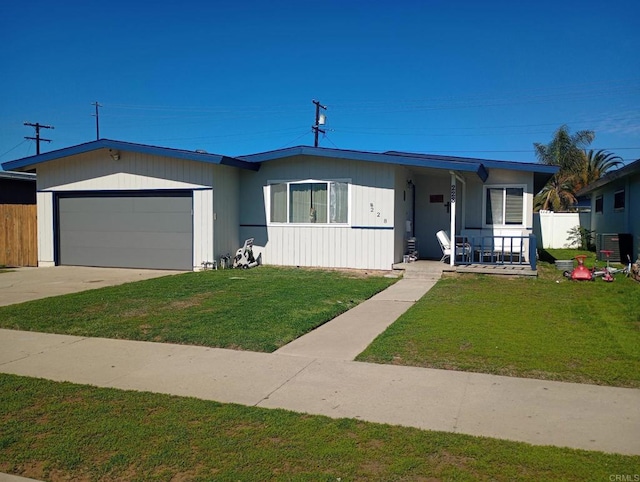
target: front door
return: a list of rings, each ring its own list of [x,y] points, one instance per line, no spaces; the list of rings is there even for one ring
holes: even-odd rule
[[[450,178],[449,173],[442,175],[417,176],[414,181],[416,194],[415,211],[415,230],[420,257],[430,259],[440,259],[442,255],[441,249],[436,237],[436,233],[441,230],[450,231]]]

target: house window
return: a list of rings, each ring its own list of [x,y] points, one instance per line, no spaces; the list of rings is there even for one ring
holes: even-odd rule
[[[625,206],[625,189],[621,189],[614,192],[614,210],[624,210]]]
[[[485,193],[485,225],[492,226],[512,226],[517,225],[522,226],[524,223],[524,187],[518,187],[507,186],[501,187],[495,186],[493,187],[487,187]]]
[[[270,223],[307,224],[344,224],[348,223],[349,186],[347,182],[333,181],[315,181],[287,182],[270,184]]]
[[[598,213],[602,213],[603,211],[603,197],[604,196],[600,195],[595,198],[595,212]]]

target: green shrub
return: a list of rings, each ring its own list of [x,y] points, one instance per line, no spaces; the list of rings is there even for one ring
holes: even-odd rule
[[[568,241],[567,248],[574,248],[584,250],[595,251],[595,246],[593,243],[593,231],[589,230],[582,226],[575,226],[568,231]]]

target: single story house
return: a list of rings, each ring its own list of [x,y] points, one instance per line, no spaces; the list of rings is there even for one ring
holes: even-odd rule
[[[629,253],[633,260],[640,257],[640,158],[630,164],[608,173],[599,179],[577,192],[577,196],[590,198],[591,206],[590,225],[585,227],[594,232],[596,239],[596,247],[598,251],[613,248],[618,258],[625,262],[625,253]]]
[[[237,157],[233,157],[103,139],[4,163],[4,169],[37,172],[39,266],[78,265],[194,270],[227,254],[233,255],[246,238],[254,238],[254,252],[264,264],[387,270],[403,259],[409,238],[415,238],[420,257],[440,259],[442,252],[435,235],[440,229],[463,236],[502,234],[529,236],[532,232],[533,196],[558,169],[552,166],[524,163],[394,152],[378,153],[301,146]]]

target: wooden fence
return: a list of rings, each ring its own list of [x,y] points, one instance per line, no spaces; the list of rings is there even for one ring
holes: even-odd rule
[[[0,266],[30,266],[34,267],[38,265],[37,244],[37,209],[36,205],[18,205],[4,204],[0,206]]]

